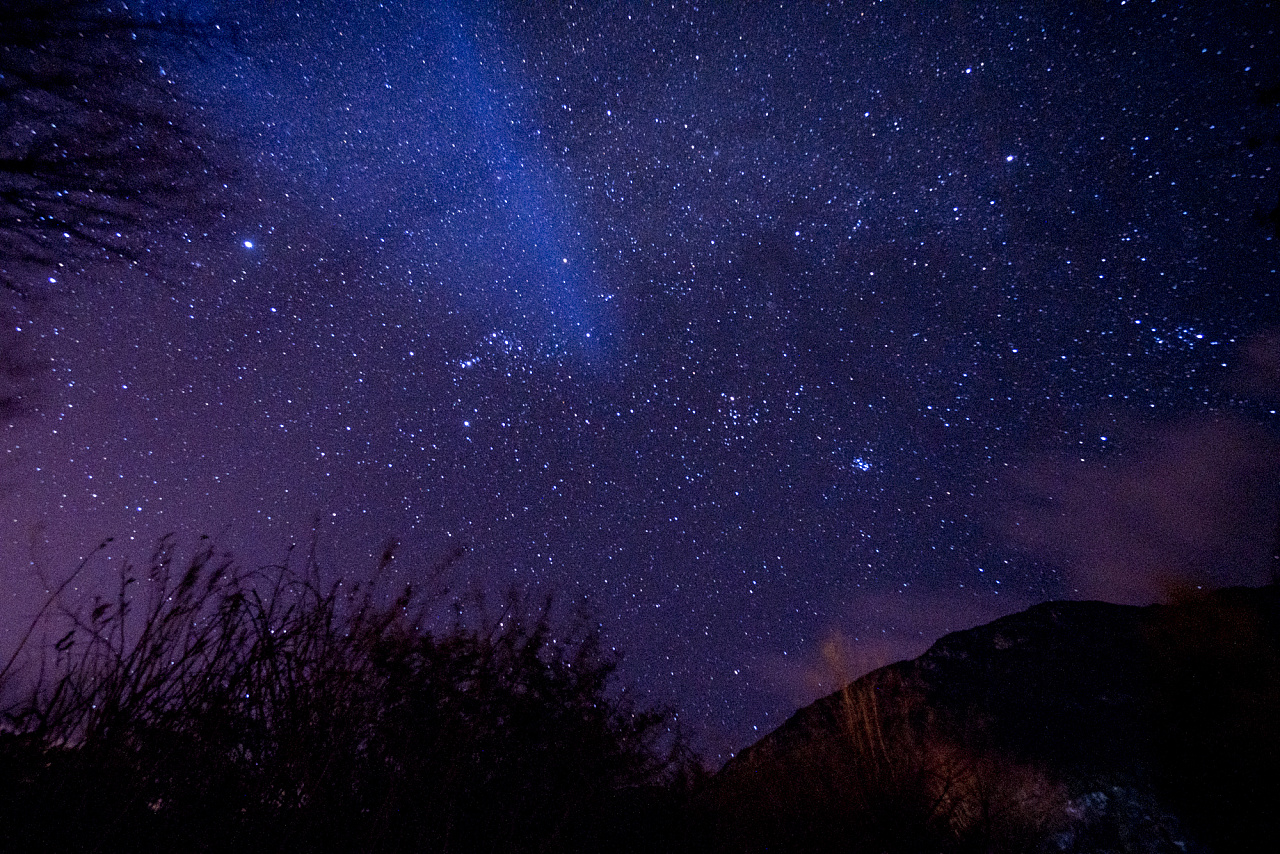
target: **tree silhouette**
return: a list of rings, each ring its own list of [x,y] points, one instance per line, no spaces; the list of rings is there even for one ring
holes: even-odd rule
[[[94,259],[116,257],[135,264],[148,261],[156,234],[175,231],[184,220],[218,208],[229,161],[224,144],[201,120],[201,107],[176,84],[165,59],[193,59],[207,51],[226,49],[236,38],[230,24],[200,17],[193,6],[175,2],[129,4],[99,0],[10,0],[0,4],[0,288],[16,300],[0,312],[23,314],[31,310],[30,298],[59,290],[64,274]],[[7,321],[0,336],[0,420],[29,412],[40,375],[28,341]]]
[[[228,43],[230,27],[198,18],[190,8],[176,2],[157,8],[139,4],[146,14],[125,4],[98,0],[12,0],[0,6],[0,286],[26,293],[35,282],[52,283],[70,262],[105,255],[139,261],[147,256],[147,235],[184,217],[194,207],[212,204],[215,166],[212,135],[200,120],[200,106],[183,93],[164,64],[165,57],[188,55],[207,46]]]

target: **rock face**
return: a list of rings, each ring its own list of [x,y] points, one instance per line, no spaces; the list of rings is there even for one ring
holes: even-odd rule
[[[732,759],[713,780],[704,799],[726,851],[866,850],[1220,852],[1263,850],[1257,841],[1280,836],[1280,587],[1238,588],[1184,597],[1173,604],[1141,608],[1094,602],[1049,602],[980,627],[945,636],[920,658],[883,667],[797,712],[786,724]]]

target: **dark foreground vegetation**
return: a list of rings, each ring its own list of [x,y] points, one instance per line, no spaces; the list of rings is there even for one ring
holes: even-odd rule
[[[637,708],[611,684],[615,663],[587,625],[556,635],[547,608],[527,609],[514,599],[469,623],[455,615],[442,630],[429,628],[429,607],[441,604],[405,588],[396,598],[340,584],[322,587],[315,572],[284,567],[244,573],[209,547],[180,564],[166,539],[146,566],[125,568],[110,596],[67,608],[64,589],[55,592],[30,638],[48,637],[43,656],[19,669],[20,654],[0,674],[6,705],[0,744],[0,843],[13,851],[651,851],[672,849],[693,764],[663,713]]]
[[[703,792],[720,851],[1013,852],[1184,854],[1272,852],[1280,832],[1280,585],[1182,592],[1168,605],[1136,607],[1094,602],[1051,602],[942,639],[920,658],[883,667],[798,712],[786,724],[731,760]]]
[[[89,561],[51,596],[17,655],[0,666],[0,851],[837,852],[1009,852],[1191,854],[1272,850],[1280,828],[1280,586],[1190,594],[1171,605],[1139,608],[1094,602],[1051,602],[941,640],[921,658],[884,667],[804,709],[708,779],[672,727],[672,716],[639,706],[614,685],[615,661],[588,620],[561,632],[547,604],[532,609],[513,597],[494,607],[401,589],[388,596],[377,584],[323,586],[311,561],[245,573],[210,547],[181,562],[166,539],[144,565],[124,567],[104,595],[94,598]],[[388,576],[389,550],[374,578]]]

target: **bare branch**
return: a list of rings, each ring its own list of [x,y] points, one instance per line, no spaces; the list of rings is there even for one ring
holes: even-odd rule
[[[205,107],[180,88],[164,65],[164,57],[191,56],[234,40],[230,26],[195,18],[190,7],[169,3],[161,9],[131,9],[126,4],[70,0],[7,3],[0,12],[0,247],[0,285],[19,292],[40,279],[32,272],[72,259],[112,256],[139,263],[147,236],[171,229],[176,222],[217,208],[220,183],[212,178],[226,163],[215,154],[226,141],[216,139],[200,116]]]

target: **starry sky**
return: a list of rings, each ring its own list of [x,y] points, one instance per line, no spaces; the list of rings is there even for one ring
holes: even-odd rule
[[[247,563],[266,563],[313,539],[324,567],[359,578],[395,536],[397,578],[421,581],[458,545],[468,550],[449,570],[459,585],[520,589],[589,608],[624,657],[622,676],[652,701],[669,704],[713,764],[782,723],[793,710],[874,666],[921,653],[939,636],[1056,597],[1150,603],[1180,585],[1267,582],[1280,489],[1280,233],[1267,216],[1280,202],[1280,14],[1273,3],[1178,4],[1141,0],[1083,3],[349,3],[192,4],[238,33],[233,46],[150,56],[147,63],[196,99],[225,176],[178,226],[145,235],[144,264],[86,254],[29,274],[41,297],[6,296],[7,341],[39,366],[26,409],[7,420],[0,476],[0,640],[12,644],[46,588],[106,536],[117,537],[102,563],[145,555],[159,534],[211,535]]]

